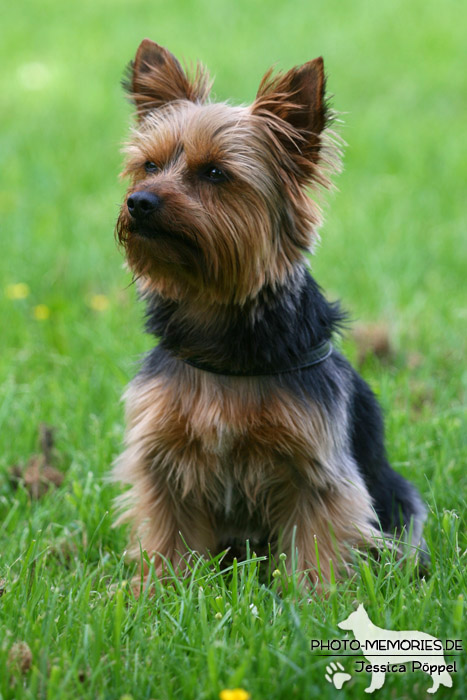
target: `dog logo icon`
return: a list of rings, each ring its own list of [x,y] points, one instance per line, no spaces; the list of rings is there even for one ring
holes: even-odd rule
[[[352,613],[344,620],[337,625],[340,629],[352,631],[361,648],[362,653],[371,667],[371,685],[365,689],[365,693],[372,693],[384,685],[386,673],[394,667],[400,670],[411,664],[412,670],[421,670],[429,674],[433,681],[433,685],[428,689],[427,693],[435,693],[441,685],[452,688],[452,679],[447,670],[447,665],[444,659],[442,642],[435,637],[426,633],[413,630],[399,631],[388,630],[378,627],[372,623],[362,603],[356,611]]]

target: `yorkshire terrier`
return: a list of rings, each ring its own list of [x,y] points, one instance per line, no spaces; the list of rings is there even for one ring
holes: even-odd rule
[[[329,175],[338,167],[339,149],[331,127],[333,116],[326,101],[323,61],[320,57],[283,73],[266,72],[251,107],[210,102],[211,81],[202,65],[188,72],[168,50],[145,38],[130,65],[127,88],[136,107],[137,126],[132,132],[124,173],[131,183],[120,211],[116,231],[147,307],[146,330],[158,339],[126,393],[127,430],[125,450],[115,463],[114,478],[132,486],[122,498],[120,520],[133,523],[132,554],[145,550],[161,572],[168,561],[179,570],[190,550],[211,555],[249,542],[254,552],[285,552],[313,581],[329,579],[331,572],[349,564],[351,547],[376,548],[385,534],[389,543],[404,539],[415,549],[422,546],[421,534],[426,510],[415,488],[391,468],[385,455],[382,414],[372,391],[331,342],[345,318],[338,304],[328,302],[307,269],[307,253],[312,249],[321,220],[319,206],[309,197],[308,188],[330,187]]]

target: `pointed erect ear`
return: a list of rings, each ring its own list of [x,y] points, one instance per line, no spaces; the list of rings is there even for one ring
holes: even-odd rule
[[[321,141],[319,136],[327,124],[328,116],[325,99],[325,80],[323,59],[319,57],[287,72],[273,75],[272,69],[263,77],[251,112],[256,114],[271,118],[275,121],[278,134],[281,130],[279,120],[288,125],[289,129],[283,127],[282,141],[286,146],[288,141],[290,146],[295,134],[296,145],[301,155],[314,162],[318,160]],[[297,132],[300,138],[296,140]]]
[[[139,46],[134,61],[130,64],[128,80],[124,84],[135,103],[140,120],[149,112],[173,101],[183,99],[201,103],[207,99],[211,86],[208,74],[201,65],[197,64],[193,77],[189,77],[183,69],[178,60],[165,48],[148,39],[144,39]]]

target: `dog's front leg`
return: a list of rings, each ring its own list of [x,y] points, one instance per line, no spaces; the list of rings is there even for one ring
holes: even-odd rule
[[[185,569],[191,555],[191,550],[204,554],[215,549],[215,535],[206,509],[190,498],[182,499],[176,489],[160,474],[158,478],[149,472],[148,478],[139,480],[125,496],[122,505],[127,506],[117,522],[129,520],[134,523],[130,546],[130,553],[133,558],[139,558],[142,552],[146,552],[158,576],[164,577],[172,569],[179,574]],[[150,570],[147,561],[143,560],[141,573],[133,581],[135,592],[148,581]]]
[[[385,680],[385,673],[380,671],[377,672],[373,671],[372,673],[370,686],[364,689],[366,693],[372,693],[376,690],[381,688],[384,684]]]
[[[299,572],[306,571],[312,582],[324,584],[328,583],[332,577],[331,570],[337,576],[340,570],[347,567],[349,548],[353,546],[375,546],[375,538],[378,534],[371,524],[373,515],[370,502],[366,492],[350,481],[343,480],[338,486],[333,486],[326,489],[318,490],[310,485],[304,488],[296,495],[293,510],[288,517],[283,531],[282,548],[286,553],[294,554],[293,559]]]

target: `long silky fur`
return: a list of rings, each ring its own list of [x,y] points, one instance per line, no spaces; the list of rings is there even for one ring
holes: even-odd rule
[[[337,303],[329,303],[307,269],[306,252],[314,246],[322,219],[321,209],[308,192],[331,187],[330,175],[340,169],[340,142],[331,129],[334,116],[324,95],[325,81],[322,58],[283,73],[266,73],[251,107],[209,102],[210,80],[201,66],[190,76],[167,50],[145,39],[130,69],[126,83],[137,110],[137,124],[126,147],[125,174],[131,181],[115,230],[147,307],[147,329],[158,341],[125,394],[127,428],[125,452],[116,460],[113,476],[130,487],[119,500],[119,521],[132,523],[131,553],[137,556],[142,546],[162,571],[164,561],[181,564],[187,547],[203,553],[214,553],[249,539],[259,551],[297,548],[298,564],[312,582],[330,579],[332,569],[347,570],[351,547],[378,548],[383,530],[390,536],[412,529],[414,546],[420,545],[425,509],[415,489],[391,469],[385,455],[381,412],[370,389],[336,350],[323,363],[298,371],[280,371],[298,362],[310,348],[336,335],[346,319]],[[134,192],[156,193],[160,207],[142,221],[129,212],[127,200]],[[208,184],[202,174],[211,163],[228,173],[220,185]],[[191,357],[212,365],[208,373],[184,362]],[[251,374],[257,372],[268,376],[228,376],[231,372]],[[156,172],[145,172],[146,161],[156,164]]]

